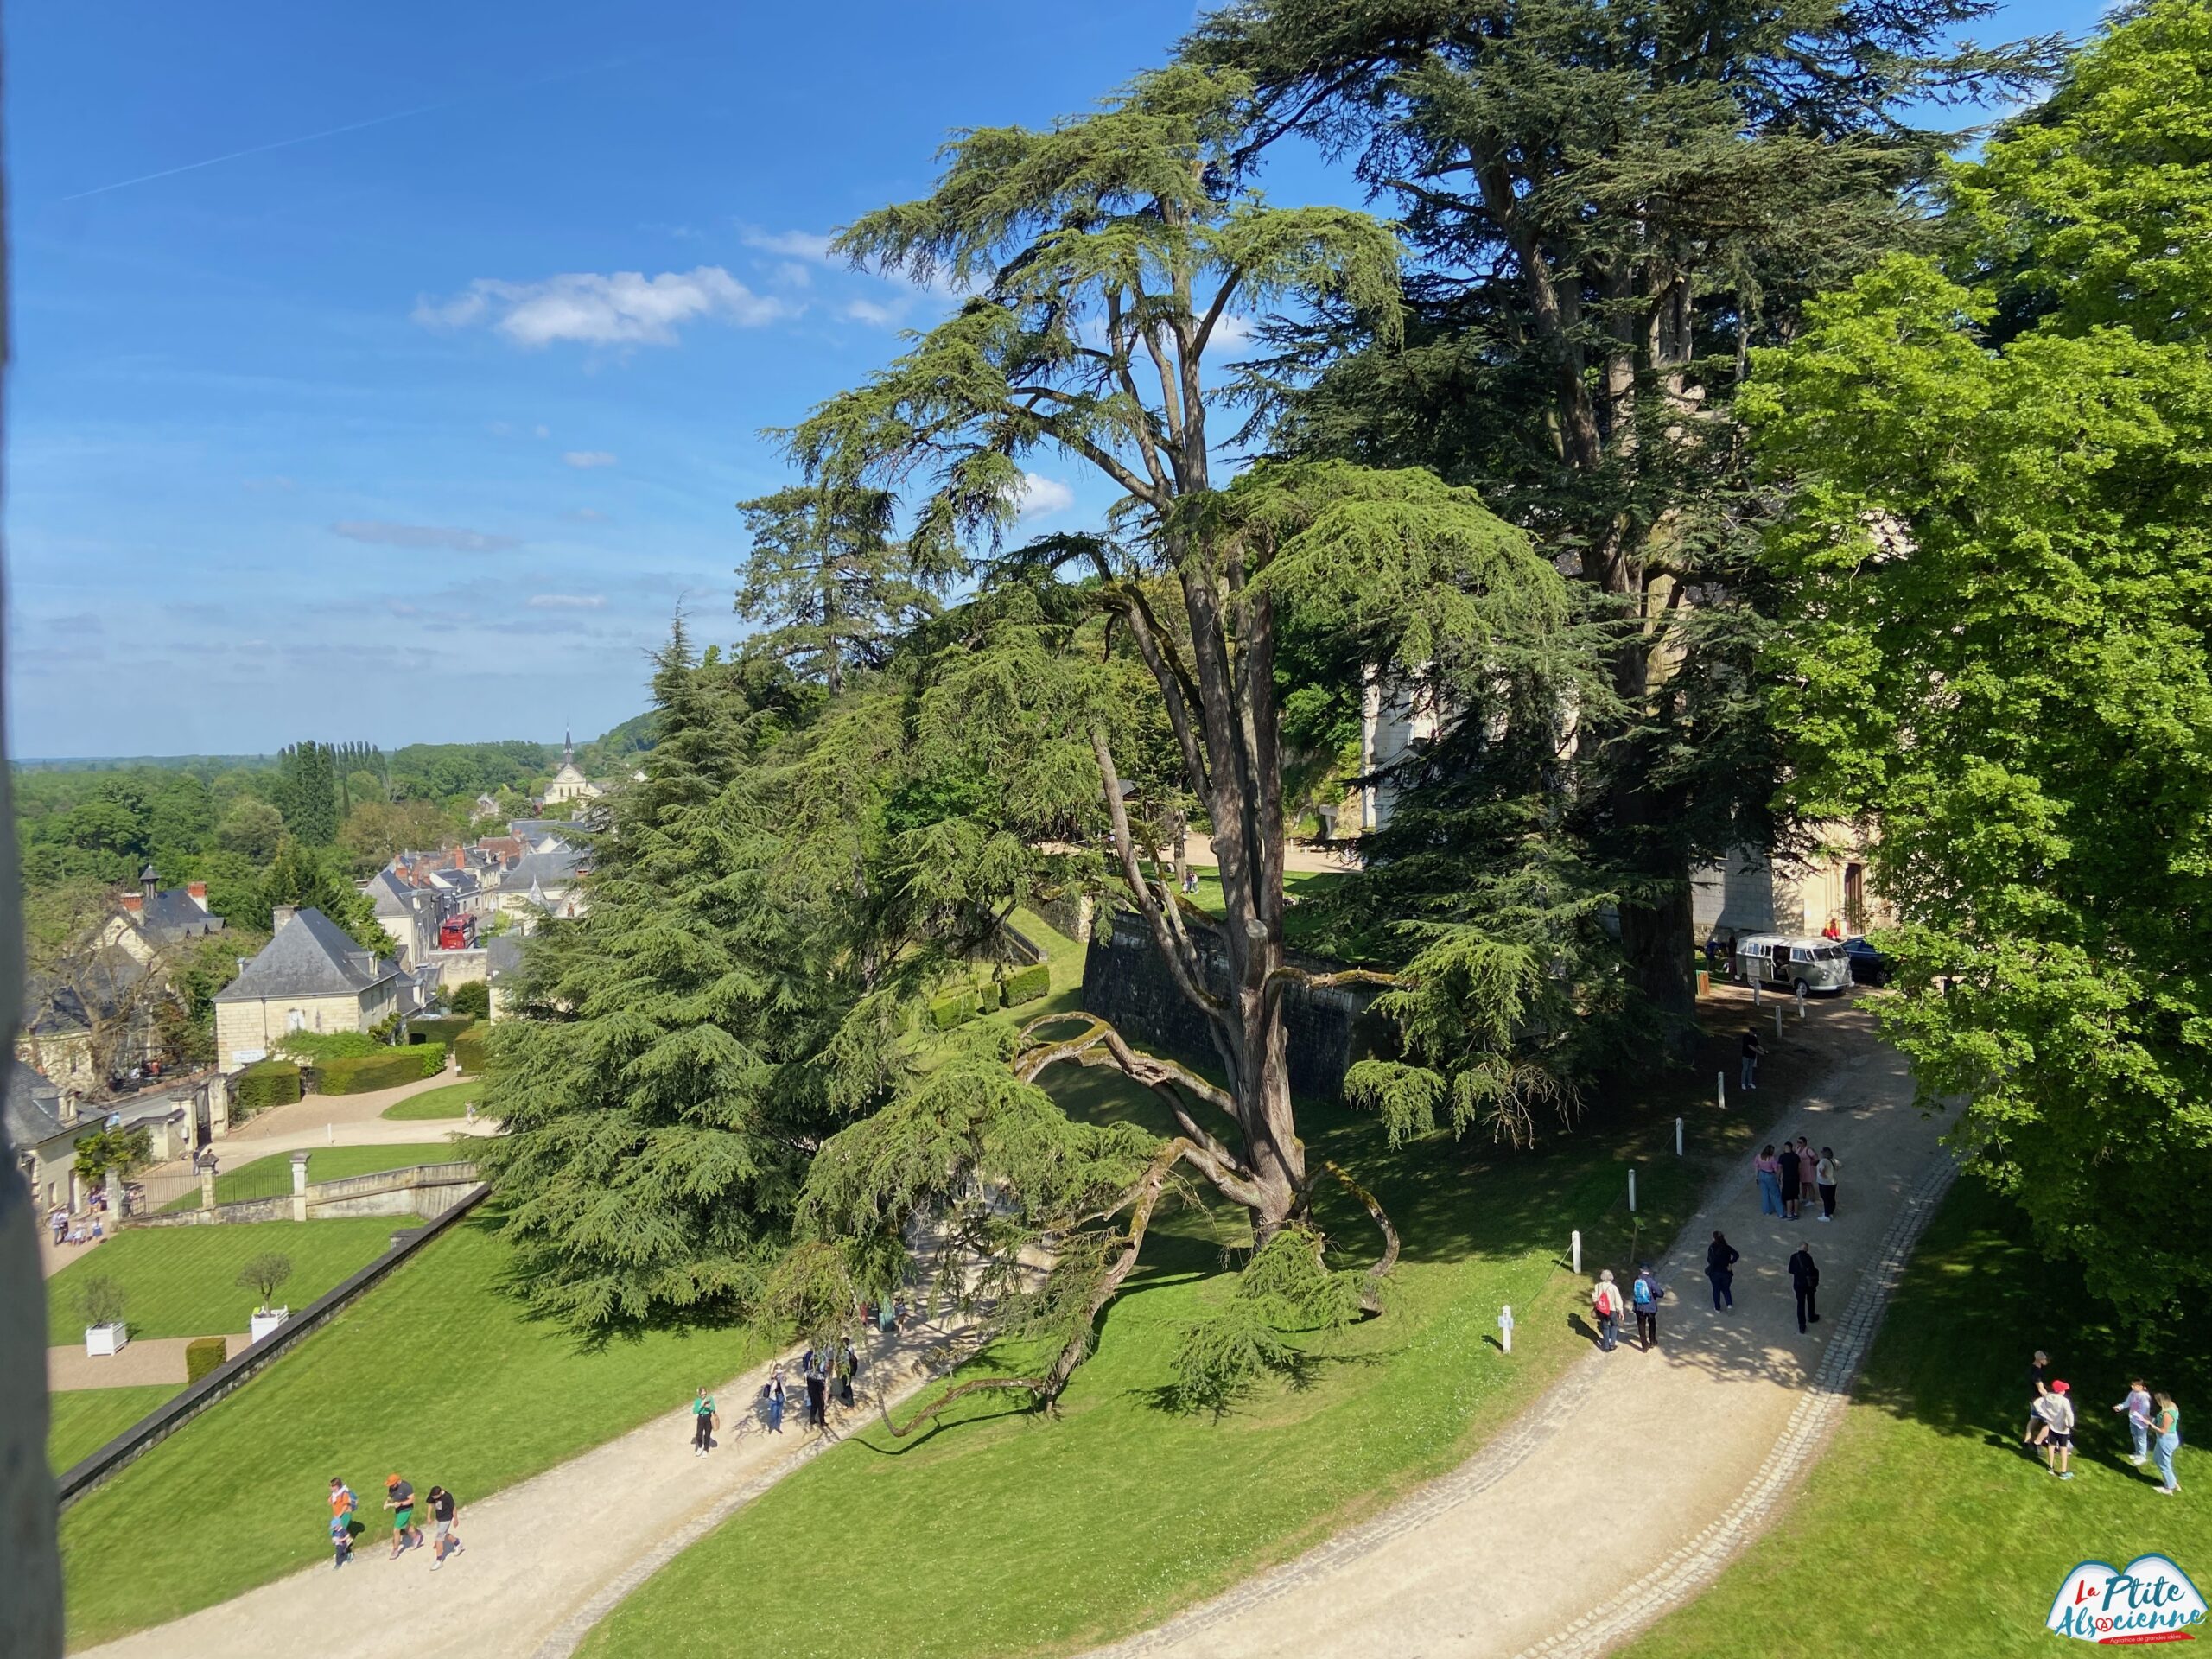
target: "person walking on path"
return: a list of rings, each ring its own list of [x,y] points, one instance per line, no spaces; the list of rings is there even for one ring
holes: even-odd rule
[[[696,1457],[705,1458],[713,1445],[713,1432],[716,1420],[716,1408],[713,1395],[703,1384],[700,1389],[693,1407],[694,1424],[693,1448]]]
[[[1784,1218],[1797,1219],[1800,1197],[1799,1165],[1796,1157],[1794,1146],[1785,1138],[1777,1160],[1778,1170],[1779,1197]]]
[[[2069,1466],[2075,1415],[2069,1396],[2069,1385],[2062,1379],[2051,1382],[2049,1390],[2037,1402],[2036,1411],[2048,1427],[2044,1441],[2044,1463],[2059,1479],[2069,1480],[2074,1478]]]
[[[1726,1241],[1723,1233],[1716,1229],[1707,1249],[1705,1272],[1711,1284],[1713,1309],[1732,1309],[1732,1269],[1741,1255]]]
[[[779,1364],[772,1368],[771,1376],[761,1392],[767,1429],[770,1433],[781,1434],[785,1401],[784,1380]]]
[[[2035,1351],[2029,1370],[2029,1380],[2031,1386],[2030,1414],[2023,1437],[2023,1446],[2030,1449],[2031,1457],[2048,1431],[2048,1425],[2039,1412],[2040,1402],[2047,1395],[2046,1375],[2050,1357],[2043,1351]]]
[[[332,1565],[334,1571],[349,1562],[352,1548],[351,1522],[346,1515],[334,1513],[330,1522],[329,1532],[334,1554]]]
[[[2130,1378],[2127,1394],[2122,1402],[2112,1408],[2116,1413],[2125,1413],[2133,1447],[2129,1461],[2139,1468],[2148,1460],[2152,1402],[2143,1378]]]
[[[457,1553],[462,1548],[462,1543],[454,1527],[456,1503],[448,1491],[435,1484],[427,1497],[434,1523],[432,1570],[437,1570],[449,1554]]]
[[[1774,1146],[1770,1143],[1764,1147],[1755,1161],[1755,1177],[1760,1193],[1763,1215],[1783,1217],[1780,1166]]]
[[[1802,1334],[1807,1332],[1809,1322],[1820,1322],[1816,1304],[1816,1294],[1820,1276],[1818,1268],[1810,1254],[1808,1243],[1802,1240],[1797,1250],[1789,1260],[1788,1271],[1794,1287],[1798,1327]]]
[[[1840,1161],[1835,1155],[1832,1147],[1823,1147],[1820,1151],[1815,1165],[1815,1180],[1822,1209],[1820,1219],[1824,1222],[1833,1221],[1835,1213],[1836,1194]]]
[[[1740,1046],[1739,1087],[1745,1092],[1756,1092],[1758,1086],[1758,1070],[1760,1058],[1764,1055],[1765,1050],[1755,1028],[1746,1027]]]
[[[1601,1270],[1599,1281],[1593,1288],[1591,1300],[1599,1330],[1599,1347],[1601,1351],[1611,1352],[1616,1349],[1618,1326],[1623,1309],[1623,1296],[1615,1283],[1611,1269]]]
[[[804,1379],[808,1402],[808,1427],[826,1429],[827,1382],[821,1357],[809,1350]]]
[[[396,1472],[387,1477],[386,1497],[383,1507],[394,1511],[393,1546],[389,1559],[395,1560],[408,1547],[420,1547],[423,1541],[419,1529],[414,1524],[415,1493],[411,1484]]]
[[[1659,1304],[1665,1294],[1664,1287],[1657,1281],[1650,1264],[1643,1263],[1630,1287],[1630,1301],[1635,1318],[1641,1351],[1648,1352],[1656,1343],[1656,1318]]]
[[[2173,1462],[2180,1443],[2178,1408],[2171,1395],[2162,1390],[2154,1393],[2155,1408],[2150,1426],[2153,1435],[2153,1457],[2162,1484],[2159,1489],[2164,1495],[2174,1495],[2179,1491]]]

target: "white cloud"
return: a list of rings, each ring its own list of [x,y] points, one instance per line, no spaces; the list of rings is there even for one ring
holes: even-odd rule
[[[1233,352],[1249,343],[1254,339],[1254,325],[1250,318],[1236,314],[1224,312],[1217,321],[1208,340],[1208,349],[1224,352]]]
[[[480,277],[457,296],[441,302],[423,297],[411,315],[423,326],[442,329],[489,326],[518,345],[535,349],[560,340],[601,346],[672,345],[680,324],[715,318],[741,327],[759,326],[795,314],[784,300],[754,293],[720,266],[701,266],[689,272],[665,272],[648,278],[640,272],[568,273],[527,284]]]
[[[813,280],[812,272],[808,266],[791,261],[784,261],[778,264],[774,270],[778,280],[789,286],[804,289],[811,287]]]
[[[604,607],[607,602],[603,594],[541,594],[531,597],[527,601],[528,607],[544,609],[596,609]]]
[[[906,308],[902,302],[882,304],[862,299],[848,302],[842,314],[848,319],[874,327],[894,327],[903,317]]]
[[[1065,512],[1074,505],[1074,493],[1066,483],[1026,471],[1014,497],[1017,511],[1017,523],[1026,524]]]
[[[750,226],[743,232],[743,241],[748,247],[787,257],[823,263],[830,263],[830,237],[826,234],[794,231],[772,232]]]
[[[512,435],[513,428],[509,423],[503,421],[495,421],[488,423],[487,431],[492,435],[499,437],[505,437]]]
[[[608,516],[605,512],[591,507],[581,507],[570,511],[563,516],[575,522],[588,523],[601,523],[607,521]]]
[[[567,451],[563,454],[562,460],[569,467],[579,469],[590,469],[615,466],[618,459],[612,452],[600,451]]]
[[[334,534],[361,543],[408,548],[444,548],[460,551],[486,552],[516,548],[522,544],[518,538],[458,527],[406,524],[384,521],[341,521],[329,526]]]
[[[550,434],[549,426],[541,423],[535,426],[534,430],[534,435],[540,440],[550,438]]]

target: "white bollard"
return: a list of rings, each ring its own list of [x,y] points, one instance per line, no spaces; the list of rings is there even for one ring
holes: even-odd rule
[[[1632,1166],[1628,1173],[1628,1210],[1632,1215],[1636,1211],[1636,1172]]]
[[[334,1124],[327,1124],[326,1128],[327,1135],[327,1144],[334,1144]]]
[[[1679,1116],[1676,1120],[1675,1150],[1678,1157],[1684,1154],[1684,1120]]]
[[[1808,999],[1804,987],[1801,982],[1796,989],[1796,999],[1798,1019],[1802,1021],[1806,1016],[1806,1010]]]
[[[1762,982],[1755,977],[1751,983],[1755,1009],[1762,1005]]]
[[[1726,1074],[1724,1070],[1716,1073],[1716,1095],[1715,1098],[1716,1109],[1724,1112],[1726,1109]]]
[[[1581,1273],[1582,1243],[1579,1230],[1571,1231],[1571,1261],[1572,1271],[1578,1275]]]
[[[1783,1035],[1783,1014],[1781,1007],[1778,1003],[1773,1010],[1776,1037],[1778,1042]]]
[[[1506,1305],[1503,1308],[1497,1321],[1501,1332],[1501,1346],[1503,1352],[1509,1355],[1512,1352],[1512,1333],[1515,1323],[1510,1305]]]

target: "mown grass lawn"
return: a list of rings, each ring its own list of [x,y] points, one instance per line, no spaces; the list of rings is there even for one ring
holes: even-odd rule
[[[469,1103],[481,1104],[485,1084],[480,1077],[449,1084],[413,1095],[384,1109],[380,1115],[384,1119],[405,1121],[464,1118]]]
[[[92,1452],[179,1392],[181,1385],[156,1385],[74,1390],[51,1395],[48,1450],[49,1468],[57,1475]]]
[[[1180,1325],[1227,1287],[1223,1254],[1246,1238],[1242,1218],[1206,1205],[1157,1223],[1135,1288],[1108,1310],[1098,1348],[1050,1422],[987,1396],[962,1402],[939,1428],[899,1441],[879,1427],[863,1431],[766,1494],[632,1594],[588,1642],[595,1659],[690,1654],[783,1656],[834,1644],[842,1657],[1065,1653],[1128,1632],[1296,1551],[1465,1458],[1580,1353],[1583,1281],[1569,1279],[1560,1260],[1571,1227],[1584,1232],[1586,1269],[1629,1267],[1637,1239],[1664,1239],[1693,1209],[1712,1166],[1672,1157],[1673,1113],[1697,1108],[1665,1093],[1608,1114],[1611,1127],[1530,1156],[1497,1155],[1487,1144],[1435,1142],[1391,1154],[1373,1123],[1321,1105],[1301,1108],[1311,1161],[1339,1158],[1374,1185],[1407,1240],[1387,1317],[1310,1344],[1311,1371],[1300,1386],[1269,1386],[1221,1419],[1174,1414],[1159,1402]],[[1102,1072],[1062,1070],[1048,1080],[1071,1109],[1099,1117],[1133,1114],[1159,1128],[1153,1100]],[[1378,1243],[1365,1214],[1325,1182],[1319,1218],[1356,1264]],[[1700,1139],[1719,1156],[1734,1157],[1758,1125],[1742,1116],[1716,1122],[1706,1109]],[[1624,1211],[1624,1164],[1639,1163],[1642,1217],[1633,1224]],[[1510,1302],[1519,1322],[1510,1359],[1497,1347],[1495,1319]]]
[[[466,1152],[457,1153],[450,1142],[442,1141],[400,1145],[335,1147],[312,1149],[308,1163],[309,1181],[322,1181],[418,1166],[464,1160]],[[260,1158],[217,1174],[216,1198],[218,1204],[289,1195],[292,1191],[291,1153],[287,1152]],[[197,1192],[186,1193],[162,1206],[164,1211],[182,1211],[200,1207]]]
[[[61,1517],[71,1648],[81,1647],[208,1606],[327,1556],[326,1483],[337,1473],[364,1492],[397,1469],[423,1490],[435,1481],[472,1503],[681,1405],[701,1380],[726,1381],[766,1354],[764,1339],[743,1328],[691,1333],[658,1332],[586,1349],[558,1327],[528,1319],[509,1287],[512,1256],[488,1219],[469,1217],[424,1249],[334,1321],[222,1403],[186,1426]],[[160,1572],[115,1571],[114,1563],[142,1559],[148,1539],[160,1540]],[[588,1525],[588,1516],[549,1517],[549,1524]],[[292,1229],[296,1233],[352,1224],[323,1221]],[[209,1236],[264,1230],[211,1226]]]
[[[2017,1208],[1977,1179],[1962,1179],[1928,1230],[1904,1278],[1842,1427],[1784,1520],[1728,1568],[1713,1589],[1626,1649],[1632,1659],[1858,1659],[1874,1653],[2002,1656],[2054,1654],[2063,1643],[2043,1629],[2054,1594],[2075,1564],[2094,1558],[2120,1567],[2149,1550],[2169,1554],[2204,1589],[2212,1587],[2212,1466],[2190,1445],[2190,1408],[2212,1403],[2212,1371],[2201,1325],[2180,1318],[2181,1343],[2148,1352],[2110,1325],[2071,1267],[2041,1257]],[[2110,1410],[2137,1368],[2183,1408],[2179,1497],[2158,1497],[2147,1469],[2134,1469],[2122,1420]],[[2079,1414],[2075,1481],[2061,1484],[2021,1452],[2029,1356],[2040,1346],[2073,1388]]]
[[[76,1303],[76,1291],[88,1278],[105,1274],[122,1286],[126,1298],[124,1319],[134,1338],[203,1336],[245,1332],[256,1303],[255,1293],[238,1287],[236,1277],[247,1259],[268,1251],[289,1256],[294,1273],[278,1292],[278,1301],[301,1308],[386,1250],[393,1230],[416,1224],[405,1217],[372,1217],[124,1230],[47,1281],[50,1345],[82,1342],[84,1324]]]

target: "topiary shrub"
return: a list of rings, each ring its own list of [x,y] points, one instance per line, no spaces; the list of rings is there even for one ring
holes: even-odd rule
[[[486,1028],[480,1024],[453,1040],[452,1051],[459,1070],[464,1075],[480,1074],[484,1069]]]
[[[1001,987],[1002,1006],[1014,1007],[1039,999],[1047,995],[1051,988],[1050,969],[1046,964],[1038,963],[1018,970],[1007,976]]]
[[[421,1079],[425,1075],[421,1057],[423,1049],[411,1048],[397,1050],[388,1049],[375,1055],[333,1060],[315,1069],[316,1092],[325,1096],[351,1094],[396,1087]],[[438,1048],[439,1064],[442,1066],[443,1049]]]
[[[186,1350],[187,1385],[196,1382],[222,1365],[226,1358],[226,1344],[224,1338],[219,1336],[191,1339]]]
[[[950,1031],[975,1018],[978,1012],[977,998],[972,989],[962,989],[929,1004],[928,1016],[932,1027],[940,1032]]]
[[[453,1015],[461,1018],[465,1026],[468,1021],[487,1020],[490,1016],[490,988],[487,981],[477,980],[454,987],[448,995],[448,1003]]]
[[[448,1044],[475,1023],[470,1016],[460,1014],[418,1017],[410,1021],[409,1026],[410,1041],[414,1044]]]
[[[266,1109],[298,1101],[302,1092],[301,1067],[287,1060],[264,1060],[248,1066],[238,1076],[233,1101],[236,1115],[243,1118]]]

